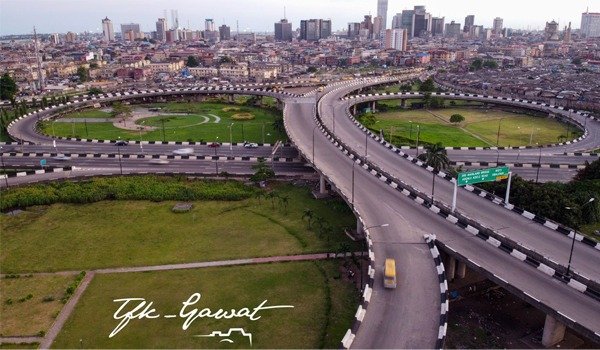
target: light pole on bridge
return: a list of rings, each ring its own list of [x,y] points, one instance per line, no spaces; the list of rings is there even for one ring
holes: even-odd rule
[[[566,273],[566,277],[570,277],[571,268],[571,264],[576,237],[577,233],[573,231],[572,245],[571,246],[568,264]],[[591,197],[586,203],[582,205],[579,209],[581,209],[587,205],[595,201],[595,197]],[[570,210],[574,209],[571,207],[565,207],[565,209]]]

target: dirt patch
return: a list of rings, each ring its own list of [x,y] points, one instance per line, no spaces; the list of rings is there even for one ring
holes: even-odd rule
[[[240,108],[238,107],[226,107],[221,110],[225,112],[236,111],[240,111]]]

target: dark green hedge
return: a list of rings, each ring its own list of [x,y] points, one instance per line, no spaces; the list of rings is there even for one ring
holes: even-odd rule
[[[154,176],[144,176],[93,178],[88,181],[74,182],[59,182],[31,185],[24,187],[11,188],[0,195],[0,210],[4,211],[14,208],[22,208],[35,205],[46,205],[56,203],[90,203],[105,200],[146,200],[155,201],[176,200],[181,201],[204,200],[241,200],[251,197],[256,190],[237,181],[224,181],[190,180],[183,177],[176,177]]]

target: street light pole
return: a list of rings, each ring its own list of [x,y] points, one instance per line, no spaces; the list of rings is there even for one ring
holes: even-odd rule
[[[233,144],[232,137],[232,128],[234,124],[235,123],[231,123],[229,127],[230,145],[230,155],[233,156],[232,151],[233,150],[232,145]],[[264,142],[264,133],[263,135],[263,144]],[[264,124],[263,125],[264,127]],[[264,132],[264,129],[263,130]]]
[[[368,155],[368,133],[365,133],[365,157],[369,156]]]
[[[576,236],[576,232],[573,231],[572,245],[571,246],[570,253],[567,270],[566,273],[566,277],[570,277],[571,264]],[[580,209],[596,200],[595,199],[594,197],[593,197],[588,200],[588,202],[581,206]],[[569,210],[573,209],[570,207],[565,207],[565,209]]]
[[[352,177],[351,196],[351,203],[353,209],[354,207],[354,197],[355,179],[355,167],[356,163],[357,162],[353,161],[352,168]]]
[[[316,165],[315,158],[315,131],[318,126],[319,125],[315,125],[314,129],[313,127],[312,144],[312,159],[313,165]]]
[[[498,148],[499,145],[499,142],[501,126],[501,123],[504,118],[501,118],[499,121],[497,135],[497,140],[496,144]]]
[[[2,151],[2,147],[0,145],[0,160],[2,167],[3,173],[4,171],[5,181],[7,189],[9,188],[8,179],[8,175],[6,172],[6,168],[3,159]]]
[[[117,146],[118,150],[118,156],[119,160],[120,174],[123,175],[122,163],[121,158],[120,146],[120,142],[119,142],[121,138],[119,136],[118,138]]]
[[[541,168],[541,163],[542,149],[540,146],[539,151],[538,166],[536,174],[536,183],[538,183],[540,170]]]
[[[416,147],[416,155],[418,158],[419,154],[419,143],[420,129],[420,125],[417,125],[417,130]]]

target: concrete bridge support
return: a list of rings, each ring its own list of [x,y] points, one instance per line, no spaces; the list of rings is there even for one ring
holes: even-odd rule
[[[459,261],[457,262],[456,273],[456,277],[460,279],[465,278],[466,274],[466,264],[463,262]]]
[[[356,226],[356,232],[360,235],[361,235],[364,229],[364,227],[361,221],[357,218],[356,223],[357,223]]]
[[[456,259],[448,254],[444,262],[444,266],[446,274],[446,277],[448,281],[452,281],[453,280],[455,276],[456,266]]]
[[[371,108],[373,113],[377,112],[376,111],[376,101],[373,101],[372,104],[372,108]]]
[[[402,108],[405,108],[406,106],[406,99],[402,99],[401,101],[400,99],[400,104]]]
[[[325,195],[328,193],[326,187],[326,181],[324,176],[322,175],[320,175],[319,188],[319,192],[321,195]]]
[[[354,105],[353,108],[353,114],[356,115],[357,113],[357,105]]]
[[[229,103],[233,103],[235,102],[234,97],[236,97],[232,94],[227,95],[228,97],[228,101]]]
[[[545,323],[543,331],[542,341],[542,345],[546,347],[552,347],[558,343],[563,340],[566,328],[566,326],[558,321],[553,317],[549,315],[546,315]]]

